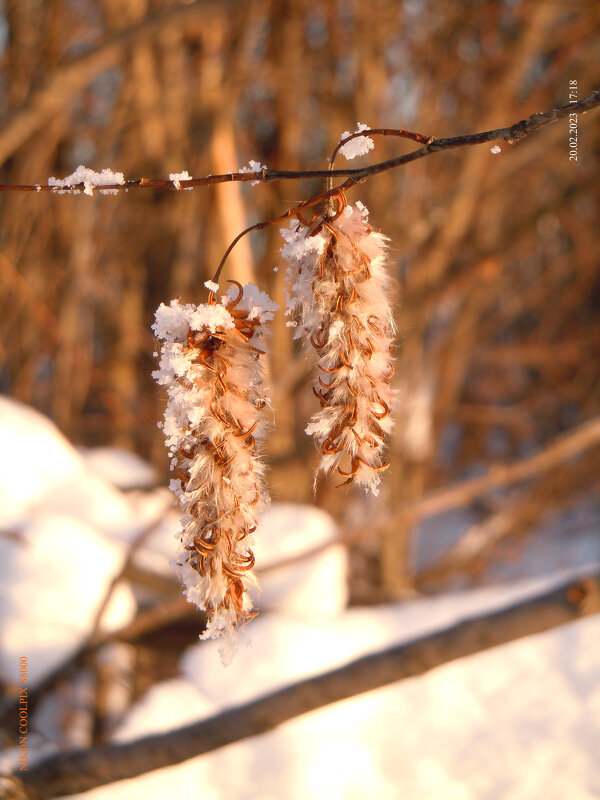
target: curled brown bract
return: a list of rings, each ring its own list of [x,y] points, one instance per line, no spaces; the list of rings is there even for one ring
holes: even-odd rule
[[[194,594],[204,598],[204,608],[210,618],[222,611],[224,616],[215,624],[218,631],[222,622],[234,624],[254,617],[245,589],[253,580],[251,572],[255,564],[254,552],[248,548],[248,537],[256,530],[255,517],[263,492],[259,477],[255,474],[256,436],[261,434],[259,409],[266,405],[266,399],[257,391],[253,373],[257,359],[263,351],[251,344],[261,322],[243,307],[244,289],[238,281],[229,281],[236,289],[224,305],[234,325],[189,331],[182,339],[182,350],[192,365],[186,378],[178,382],[184,391],[198,394],[205,409],[194,424],[190,424],[172,459],[173,472],[180,483],[181,491],[178,497],[184,511],[182,539],[187,565],[200,576]],[[215,295],[211,291],[207,305],[216,305]],[[242,380],[246,372],[252,379]]]
[[[392,395],[388,385],[393,371],[389,359],[393,327],[389,298],[389,289],[384,271],[385,239],[366,222],[366,210],[363,205],[348,209],[345,194],[331,194],[328,213],[319,221],[300,219],[301,224],[310,225],[307,236],[320,232],[323,238],[314,257],[312,270],[299,279],[299,303],[307,304],[305,293],[312,288],[311,313],[302,312],[303,341],[318,353],[317,374],[313,391],[321,406],[311,419],[310,431],[319,443],[322,455],[320,469],[325,472],[337,472],[345,478],[342,487],[355,481],[376,493],[378,481],[376,474],[385,468],[381,455],[385,435],[391,428],[389,418]],[[302,266],[303,271],[312,268],[307,255]],[[340,466],[345,453],[349,461]]]

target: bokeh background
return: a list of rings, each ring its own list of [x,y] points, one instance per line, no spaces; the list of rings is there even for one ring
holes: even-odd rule
[[[311,479],[319,455],[303,430],[316,402],[310,390],[310,366],[297,352],[283,313],[274,321],[269,365],[276,424],[267,447],[272,497],[277,502],[315,504],[330,513],[349,540],[347,586],[351,605],[372,604],[580,566],[600,557],[599,469],[600,345],[600,110],[578,118],[578,161],[571,161],[566,119],[492,155],[489,144],[443,152],[369,179],[348,194],[368,206],[372,224],[389,236],[398,329],[395,382],[400,399],[381,496],[370,500],[323,480],[314,499]],[[569,101],[575,80],[579,100],[600,88],[600,5],[590,0],[501,0],[465,2],[426,0],[242,0],[4,0],[0,5],[0,181],[4,184],[39,184],[68,175],[79,165],[123,172],[126,179],[163,178],[186,169],[193,177],[236,171],[251,159],[281,170],[323,168],[342,131],[355,131],[357,122],[445,137],[505,126]],[[114,196],[0,192],[0,393],[42,411],[77,448],[117,447],[138,454],[154,468],[154,478],[118,478],[123,492],[168,482],[168,464],[157,422],[164,411],[165,395],[151,380],[156,346],[150,328],[156,306],[175,297],[199,303],[226,247],[245,226],[273,217],[323,189],[323,181],[305,179],[257,185],[230,183],[185,192],[135,188]],[[189,617],[184,633],[176,581],[127,564],[126,575],[140,608],[168,601],[177,605],[132,657],[136,698],[160,677],[173,677],[181,650],[198,636],[198,616]],[[226,277],[257,283],[283,306],[285,273],[279,254],[281,239],[276,225],[242,239],[227,262]],[[438,491],[489,473],[498,462],[513,464],[549,450],[552,464],[538,460],[522,478],[434,506],[428,501]],[[33,435],[0,454],[9,467],[17,452],[26,459],[14,481],[26,488],[30,466],[44,457]],[[377,137],[375,151],[348,166],[357,166],[407,152],[415,145],[399,139]],[[103,740],[98,716],[86,736],[70,744]],[[560,436],[575,436],[574,445],[555,455]],[[294,523],[289,513],[278,522],[282,538]],[[70,687],[65,708],[79,691]]]
[[[0,177],[4,184],[39,183],[69,174],[79,164],[122,171],[126,178],[162,178],[185,169],[194,176],[234,171],[252,159],[282,169],[321,168],[343,130],[355,130],[357,120],[374,126],[403,127],[441,138],[503,126],[567,101],[572,79],[580,99],[595,89],[600,9],[593,2],[322,2],[178,2],[167,0],[6,0],[0,13],[1,77]],[[570,161],[566,120],[492,156],[487,145],[441,153],[376,177],[350,193],[369,207],[373,224],[390,237],[391,268],[398,288],[397,386],[400,396],[391,467],[377,510],[396,512],[436,488],[483,471],[493,462],[528,455],[599,412],[600,245],[597,237],[600,113],[579,117],[578,162]],[[322,182],[304,180],[257,186],[226,184],[184,193],[133,189],[116,197],[1,194],[0,390],[48,414],[75,444],[119,445],[147,457],[166,478],[166,462],[157,425],[165,399],[151,382],[154,346],[150,326],[156,305],[179,295],[187,302],[204,300],[204,285],[231,239],[246,225],[272,217],[323,188]],[[307,379],[309,367],[297,357],[282,314],[274,324],[271,359],[276,425],[268,450],[274,499],[311,502],[315,451],[302,430],[314,404]],[[524,537],[549,512],[568,508],[596,488],[600,452],[597,448],[501,496],[480,499],[472,524],[495,518],[495,540]],[[392,594],[421,584],[416,523],[395,520],[392,530],[373,537],[356,569],[369,579],[354,586],[361,598],[375,587]],[[240,242],[229,261],[226,276],[255,281],[282,303],[285,269],[278,270],[281,240],[276,226]],[[317,502],[342,517],[353,502],[325,485]],[[410,149],[402,140],[379,138],[370,159],[381,160]],[[489,556],[487,547],[467,566],[479,569]],[[443,569],[429,575],[429,581],[448,577]]]

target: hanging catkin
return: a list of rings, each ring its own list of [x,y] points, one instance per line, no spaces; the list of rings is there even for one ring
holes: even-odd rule
[[[288,275],[293,290],[288,304],[294,308],[298,318],[296,337],[301,338],[308,349],[316,352],[318,373],[313,390],[320,402],[320,410],[314,414],[306,430],[318,442],[322,454],[318,470],[328,473],[335,471],[343,478],[341,486],[354,482],[378,494],[379,473],[389,466],[383,455],[384,438],[392,426],[390,411],[393,397],[390,382],[393,372],[391,353],[394,327],[390,304],[390,280],[385,270],[386,238],[373,230],[367,221],[368,211],[360,202],[353,206],[344,206],[336,218],[308,226],[294,222],[281,232],[286,242],[281,252],[289,264]]]
[[[226,633],[229,644],[233,644],[237,624],[255,615],[247,590],[257,582],[253,573],[254,557],[251,547],[252,537],[257,527],[257,515],[267,498],[263,480],[264,468],[257,450],[266,430],[263,410],[268,402],[263,390],[262,349],[258,348],[263,323],[272,317],[276,306],[252,284],[243,287],[234,281],[236,287],[217,305],[212,292],[206,305],[182,305],[176,300],[159,307],[153,329],[162,343],[160,365],[154,376],[158,383],[167,386],[168,400],[163,427],[167,446],[172,454],[172,469],[176,477],[171,482],[171,489],[177,497],[182,513],[180,539],[183,554],[179,564],[187,598],[208,613],[208,626],[202,638],[213,638]],[[222,652],[224,660],[229,660],[235,649],[226,646]]]

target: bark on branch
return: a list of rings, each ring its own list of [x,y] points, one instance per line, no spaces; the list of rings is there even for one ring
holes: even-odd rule
[[[435,633],[363,657],[323,674],[304,680],[242,706],[233,708],[203,721],[163,734],[149,736],[131,743],[110,745],[54,756],[32,767],[28,772],[0,779],[0,795],[8,800],[39,800],[81,792],[116,781],[135,777],[149,771],[169,766],[273,729],[286,721],[324,706],[403,679],[419,675],[448,662],[597,613],[600,609],[600,569],[584,579],[565,581],[555,588],[529,597],[509,607],[460,622]]]

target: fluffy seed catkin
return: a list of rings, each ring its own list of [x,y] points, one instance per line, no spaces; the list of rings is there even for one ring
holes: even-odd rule
[[[360,202],[353,206],[346,206],[337,217],[309,227],[294,223],[282,231],[285,241],[282,253],[289,264],[288,275],[293,287],[288,304],[295,309],[298,319],[296,337],[301,338],[308,349],[316,352],[318,373],[314,392],[320,403],[320,410],[314,414],[306,430],[318,442],[322,454],[318,470],[328,473],[335,471],[343,478],[340,486],[355,482],[377,494],[380,473],[390,465],[383,457],[384,439],[392,427],[390,412],[394,396],[389,384],[393,375],[392,352],[394,325],[389,299],[390,280],[385,270],[386,238],[373,230],[367,221],[368,212]]]
[[[182,529],[179,535],[183,556],[179,565],[187,598],[206,611],[209,622],[203,638],[227,637],[221,654],[224,662],[230,661],[235,651],[235,634],[238,624],[256,615],[247,590],[257,583],[253,571],[252,536],[257,527],[257,515],[267,498],[263,480],[264,469],[257,449],[267,429],[262,411],[269,402],[263,391],[262,350],[257,347],[263,323],[272,317],[277,306],[251,284],[243,288],[238,283],[217,305],[212,292],[206,305],[181,305],[177,300],[158,308],[153,329],[162,343],[159,369],[153,375],[157,382],[167,387],[168,399],[163,428],[175,475],[170,487],[180,504]]]

